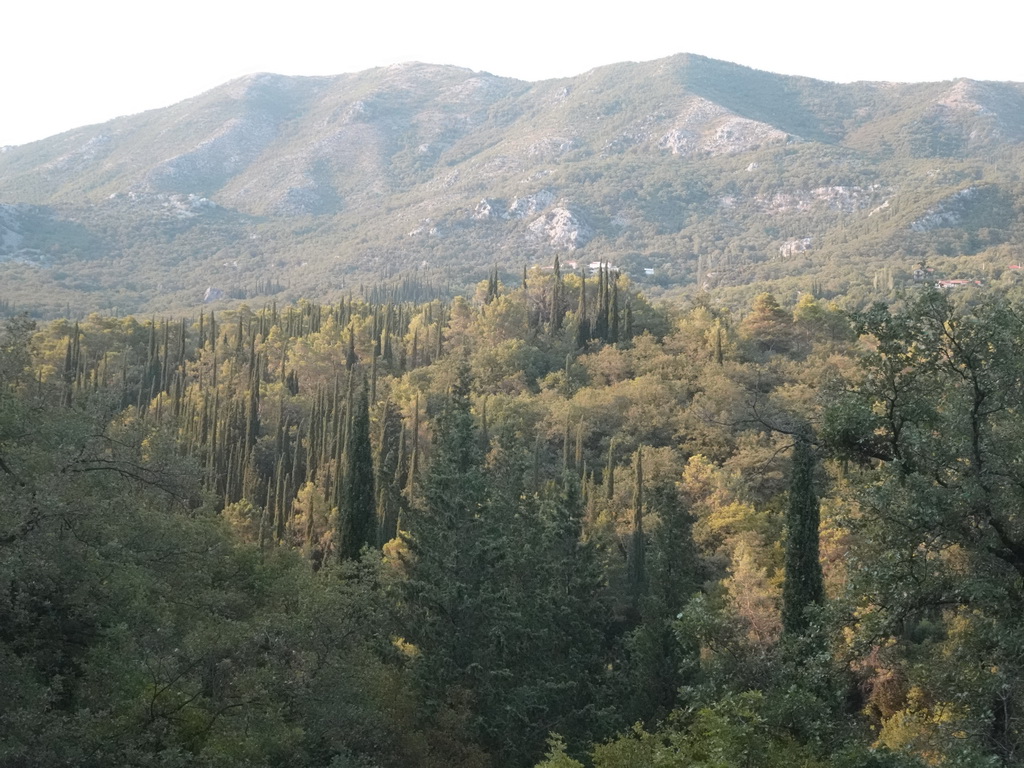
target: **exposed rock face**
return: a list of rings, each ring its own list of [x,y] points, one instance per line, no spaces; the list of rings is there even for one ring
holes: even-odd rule
[[[978,194],[979,190],[975,187],[968,187],[954,194],[935,207],[930,210],[922,217],[911,223],[910,230],[917,232],[924,232],[943,227],[953,227],[959,224],[966,209]]]
[[[780,257],[784,258],[788,258],[799,253],[805,252],[811,249],[813,240],[810,236],[805,238],[789,240],[779,248]]]
[[[790,137],[786,133],[768,124],[735,115],[720,105],[696,96],[675,119],[673,127],[660,138],[659,145],[675,154],[687,156],[702,153],[710,155],[733,154],[751,150],[771,144],[785,143]]]
[[[1024,106],[1024,94],[1015,84],[979,82],[962,78],[938,98],[933,117],[942,127],[955,133],[970,147],[1007,140],[1020,141],[1024,136],[1024,126],[1020,119]]]
[[[502,217],[508,219],[522,219],[533,215],[553,205],[556,199],[554,194],[549,190],[544,189],[535,194],[515,198]]]
[[[471,217],[476,220],[484,220],[492,218],[499,218],[505,220],[521,220],[535,215],[551,207],[556,202],[556,197],[552,191],[544,189],[537,193],[513,198],[512,202],[507,204],[503,200],[493,199],[483,199],[475,207]]]
[[[591,237],[590,230],[577,219],[571,211],[562,207],[555,207],[529,224],[529,230],[536,235],[546,239],[553,247],[563,250],[571,251],[583,246]]]
[[[776,191],[769,195],[758,195],[754,201],[759,209],[766,213],[804,212],[825,208],[849,213],[865,209],[874,201],[880,187],[866,188],[851,186],[828,186],[806,190]]]
[[[485,220],[491,218],[493,215],[493,208],[491,202],[486,199],[482,199],[477,205],[471,217],[476,220]]]
[[[538,140],[529,145],[527,155],[534,159],[554,159],[574,149],[578,148],[579,144],[579,140],[573,137],[555,136],[550,136]]]
[[[959,80],[945,93],[937,101],[938,105],[957,111],[966,111],[976,113],[983,113],[988,111],[981,102],[985,96],[981,84],[966,80]]]

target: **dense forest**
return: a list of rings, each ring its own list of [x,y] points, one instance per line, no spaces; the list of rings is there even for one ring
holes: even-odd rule
[[[558,263],[507,286],[495,271],[471,297],[440,300],[425,287],[398,283],[330,304],[266,305],[176,319],[91,317],[45,323],[12,313],[0,334],[0,766],[277,766],[329,768],[449,767],[836,766],[1020,765],[1024,729],[1024,302],[994,289],[912,287],[894,302],[849,313],[807,293],[792,307],[762,293],[741,314],[716,307],[704,295],[678,311],[653,306],[618,272],[563,273]]]

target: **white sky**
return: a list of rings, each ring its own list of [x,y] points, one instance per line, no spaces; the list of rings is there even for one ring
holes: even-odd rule
[[[455,65],[528,80],[576,75],[603,64],[656,59],[676,53],[694,53],[774,72],[845,82],[857,80],[932,81],[963,77],[1024,82],[1024,57],[1020,52],[1024,7],[1013,0],[979,0],[971,4],[888,0],[831,3],[820,0],[588,0],[365,0],[287,0],[270,7],[255,0],[175,0],[157,3],[142,0],[12,0],[0,14],[0,145],[25,143],[72,128],[174,103],[247,73],[264,71],[292,75],[335,75],[408,60]]]

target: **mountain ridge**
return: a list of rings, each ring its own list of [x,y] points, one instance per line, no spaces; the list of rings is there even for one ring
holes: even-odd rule
[[[426,266],[464,283],[495,261],[510,269],[581,249],[643,275],[655,269],[655,290],[722,287],[773,280],[823,277],[822,262],[881,262],[975,256],[1019,241],[1021,195],[1017,170],[1024,140],[1024,85],[963,79],[934,83],[838,83],[769,73],[688,53],[649,62],[610,64],[570,78],[529,82],[451,66],[410,63],[333,76],[247,75],[168,107],[70,131],[0,153],[0,204],[5,205],[0,270],[13,294],[55,295],[94,309],[133,311],[195,306],[210,285],[239,287],[267,281],[291,286],[285,297],[327,298],[398,271]],[[986,214],[963,190],[991,188],[980,198],[1001,200],[1001,218]],[[944,226],[911,227],[940,208],[952,199],[959,213],[937,218]],[[811,252],[821,257],[804,269],[772,263]],[[144,286],[147,271],[160,271],[162,291]],[[848,292],[850,279],[830,280],[829,293]],[[126,274],[141,284],[124,288]]]

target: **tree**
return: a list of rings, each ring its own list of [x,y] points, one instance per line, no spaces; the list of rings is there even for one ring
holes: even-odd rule
[[[692,517],[682,503],[674,482],[666,478],[652,482],[646,494],[647,509],[658,521],[650,536],[650,555],[648,559],[647,593],[640,603],[641,623],[628,639],[627,681],[628,699],[622,703],[629,722],[653,723],[665,717],[677,704],[680,688],[694,678],[699,648],[677,632],[677,618],[697,591],[700,584],[701,569],[692,533]]]
[[[607,612],[600,598],[602,581],[591,546],[581,540],[582,510],[576,473],[565,473],[562,483],[549,483],[540,495],[526,493],[531,453],[513,427],[498,423],[485,465],[478,431],[471,412],[465,368],[461,369],[434,422],[433,450],[420,487],[422,502],[408,512],[404,536],[408,552],[404,558],[407,577],[401,589],[406,605],[406,638],[417,647],[418,680],[425,700],[432,703],[434,716],[461,711],[471,720],[475,739],[505,765],[525,765],[537,757],[549,732],[556,730],[576,739],[593,732],[603,659],[601,627]]]
[[[628,582],[632,600],[636,606],[647,589],[646,554],[647,542],[644,530],[644,484],[642,454],[642,448],[638,448],[634,460],[634,485],[632,501],[632,509],[633,513],[627,559]]]
[[[420,678],[428,699],[438,703],[459,698],[458,688],[468,691],[472,688],[474,655],[481,624],[485,557],[480,529],[487,495],[479,443],[470,406],[468,368],[462,363],[434,421],[431,457],[420,485],[417,502],[408,510],[401,534],[408,552],[403,557],[406,574],[402,589],[406,612],[406,638],[419,649],[418,665]]]
[[[743,320],[740,326],[741,333],[753,342],[757,350],[764,352],[787,352],[792,346],[794,332],[791,315],[781,308],[773,293],[762,293],[754,299],[750,312]]]
[[[838,391],[826,413],[822,433],[830,450],[850,463],[853,513],[846,522],[852,532],[851,585],[859,618],[850,629],[873,657],[870,704],[880,715],[885,743],[937,754],[957,754],[965,762],[985,754],[1008,762],[1024,745],[1024,671],[1018,642],[1024,627],[1017,607],[1024,591],[1024,364],[1021,306],[995,295],[961,303],[937,291],[924,291],[902,313],[877,305],[856,318],[859,332],[874,349],[864,360],[863,377]]]
[[[342,559],[357,559],[364,546],[373,546],[377,543],[376,502],[374,483],[373,458],[371,449],[368,399],[365,380],[357,396],[350,402],[351,422],[342,456],[343,475],[340,479],[341,492],[338,513],[339,539],[337,543],[338,556]]]
[[[814,460],[809,439],[803,435],[799,435],[793,449],[790,492],[786,520],[786,539],[782,613],[783,632],[788,635],[799,636],[805,632],[809,625],[808,608],[822,603],[824,599],[823,581],[819,553],[819,532],[820,518],[818,501],[813,486]]]
[[[4,323],[3,331],[0,335],[0,388],[18,388],[25,380],[32,362],[32,337],[36,330],[36,322],[26,315],[7,317]]]

